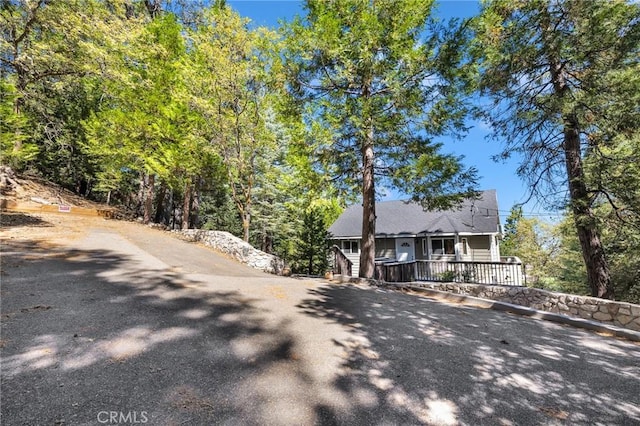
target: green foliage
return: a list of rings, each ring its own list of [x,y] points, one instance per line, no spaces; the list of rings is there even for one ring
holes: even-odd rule
[[[640,5],[619,0],[609,2],[494,0],[484,2],[482,14],[470,22],[438,24],[432,15],[433,1],[307,1],[307,15],[284,27],[281,36],[263,28],[255,28],[222,2],[183,2],[70,0],[29,2],[0,1],[0,147],[3,164],[32,171],[83,194],[127,206],[140,206],[145,198],[156,201],[157,219],[176,225],[180,215],[189,215],[197,227],[228,230],[289,261],[296,272],[324,273],[326,227],[336,219],[347,201],[357,201],[366,163],[383,186],[399,188],[430,207],[443,207],[471,193],[476,171],[462,168],[460,158],[441,153],[441,135],[462,135],[468,107],[459,96],[476,87],[496,102],[482,114],[506,143],[502,156],[523,155],[519,173],[538,194],[549,194],[553,203],[556,188],[565,193],[564,130],[568,117],[577,123],[586,196],[572,203],[594,212],[575,221],[571,214],[555,226],[525,216],[515,207],[506,222],[502,254],[519,256],[532,267],[529,274],[539,287],[585,294],[586,270],[575,225],[594,225],[600,233],[618,298],[638,302],[640,298],[640,131],[640,26]],[[560,64],[567,87],[557,92],[551,63]],[[471,29],[475,35],[469,51],[464,50]],[[155,177],[157,183],[143,191],[143,183]],[[180,211],[193,205],[194,213]]]
[[[29,169],[80,193],[136,210],[144,204],[146,210],[156,207],[155,219],[178,226],[185,205],[198,209],[189,215],[196,226],[228,230],[237,235],[248,233],[256,246],[278,254],[295,263],[300,255],[297,238],[304,226],[304,212],[318,206],[327,224],[335,219],[340,208],[330,180],[307,157],[307,144],[311,141],[297,117],[285,113],[279,41],[273,32],[261,28],[250,30],[246,21],[220,1],[207,8],[192,2],[166,2],[160,10],[154,7],[162,2],[75,0],[49,2],[1,2],[0,129],[3,161],[23,170]]]
[[[306,151],[314,160],[316,167],[333,178],[342,191],[349,193],[360,187],[363,206],[363,224],[360,275],[371,279],[374,273],[375,241],[375,187],[377,182],[400,189],[428,207],[447,207],[475,193],[472,188],[477,176],[474,169],[465,170],[460,163],[460,158],[440,153],[440,145],[434,138],[446,134],[457,134],[464,129],[465,106],[458,96],[460,87],[457,73],[453,71],[460,56],[456,54],[455,44],[444,41],[445,27],[438,27],[432,17],[433,1],[375,1],[348,0],[334,1],[308,0],[306,4],[307,16],[297,19],[283,30],[286,38],[285,66],[288,76],[287,88],[292,97],[290,113],[300,118],[305,133],[316,136]]]
[[[493,126],[495,138],[506,141],[501,157],[507,158],[515,154],[522,158],[518,173],[529,184],[533,193],[550,204],[567,206],[571,209],[586,264],[592,295],[612,297],[612,289],[607,262],[597,225],[594,209],[604,197],[618,211],[628,211],[638,216],[640,205],[637,191],[627,191],[627,185],[639,183],[635,174],[630,178],[623,172],[627,167],[634,168],[640,118],[636,102],[640,97],[638,72],[640,65],[640,5],[622,0],[605,2],[593,1],[530,1],[492,0],[484,3],[482,13],[471,23],[476,35],[471,49],[478,59],[478,89],[493,100],[493,106],[481,110],[482,117]]]
[[[286,28],[287,44],[287,69],[290,75],[289,88],[300,106],[306,105],[302,112],[309,132],[324,136],[316,139],[309,153],[331,176],[338,176],[337,183],[348,191],[361,185],[362,156],[361,149],[370,132],[372,136],[377,160],[376,175],[386,185],[397,187],[431,206],[447,205],[445,194],[454,197],[464,192],[469,196],[469,184],[475,180],[475,170],[464,170],[458,158],[440,153],[440,146],[433,137],[464,131],[465,104],[456,96],[457,84],[453,71],[456,57],[443,47],[444,28],[438,27],[432,17],[432,2],[418,1],[395,2],[383,1],[372,3],[357,1],[308,1],[307,5],[308,15]],[[450,75],[440,73],[444,68]]]
[[[176,93],[181,87],[178,65],[183,49],[179,26],[169,14],[148,24],[144,30],[130,39],[129,52],[122,52],[121,56],[114,58],[113,68],[117,69],[112,78],[105,79],[105,98],[100,106],[100,111],[86,122],[89,139],[89,149],[102,157],[105,163],[110,163],[112,169],[129,168],[167,176],[170,172],[166,166],[167,159],[172,159],[172,146],[182,140],[184,131],[182,113],[187,109],[180,104]]]
[[[17,114],[15,110],[15,104],[17,96],[15,86],[7,81],[3,80],[0,83],[0,159],[2,163],[10,166],[18,170],[22,169],[26,163],[32,160],[37,156],[39,149],[37,145],[30,140],[28,133],[28,118],[23,114]]]
[[[516,1],[495,0],[485,2],[482,13],[473,23],[476,33],[473,50],[480,59],[481,76],[478,87],[494,100],[494,107],[483,110],[483,116],[495,129],[495,137],[507,141],[502,157],[523,153],[523,160],[518,172],[541,198],[553,201],[558,194],[557,184],[566,181],[562,151],[558,149],[563,140],[564,115],[571,113],[580,124],[581,140],[595,163],[606,162],[607,154],[600,149],[610,147],[638,131],[638,109],[633,107],[640,96],[638,48],[640,44],[640,30],[636,22],[640,15],[640,5],[620,1],[600,2],[578,1]],[[567,94],[555,92],[549,71],[552,59],[561,61],[568,85]]]
[[[640,302],[640,241],[638,229],[634,224],[620,220],[615,211],[608,203],[602,202],[595,211],[600,219],[599,226],[611,272],[611,279],[615,289],[616,300],[634,303]],[[572,216],[568,215],[554,228],[561,241],[561,249],[557,255],[555,262],[558,266],[553,270],[547,272],[551,284],[544,287],[554,290],[578,294],[588,294],[588,289],[586,272],[579,242],[575,234]]]
[[[517,235],[518,228],[518,224],[523,218],[522,206],[517,205],[512,207],[510,213],[505,222],[503,238],[500,247],[501,254],[504,256],[517,256],[518,240],[517,242],[518,234]]]
[[[505,226],[505,234],[501,249],[502,255],[519,256],[527,266],[527,283],[532,286],[572,294],[589,295],[586,270],[579,241],[575,232],[574,220],[569,213],[559,222],[554,224],[546,223],[534,218],[525,218],[519,207],[514,207]],[[612,282],[614,286],[617,300],[638,303],[640,299],[640,241],[638,230],[633,223],[620,221],[614,209],[608,203],[602,203],[597,209],[597,214],[600,219],[599,226],[610,266]]]
[[[229,232],[236,236],[242,237],[242,226],[239,218],[237,209],[233,202],[226,191],[222,190],[214,193],[204,194],[202,203],[200,207],[200,215],[201,222],[197,227],[208,230],[219,230]]]
[[[640,303],[640,229],[637,222],[620,220],[620,211],[616,211],[611,205],[604,203],[598,208],[598,215],[601,219],[602,236],[610,265],[612,281],[615,287],[617,299],[633,303]]]
[[[451,270],[448,270],[439,275],[440,280],[446,282],[452,282],[457,278],[457,274],[456,272]]]
[[[557,268],[548,272],[547,287],[552,290],[581,295],[589,295],[589,287],[587,279],[587,273],[579,240],[575,232],[575,225],[573,217],[568,213],[565,218],[555,226],[554,230],[560,241],[560,245],[561,249],[558,253],[556,262]]]
[[[324,213],[320,207],[316,206],[305,211],[303,215],[302,227],[297,234],[297,262],[292,265],[293,272],[301,272],[312,275],[320,275],[327,271],[328,265],[329,234],[326,232],[329,225],[325,222]]]
[[[197,130],[202,118],[194,114],[189,106],[187,75],[186,47],[183,35],[183,29],[173,14],[163,14],[131,31],[126,43],[110,56],[108,72],[104,74],[104,96],[98,112],[84,123],[88,136],[87,150],[100,158],[99,188],[110,191],[117,187],[123,170],[134,170],[157,177],[177,195],[186,196],[185,187],[192,188],[199,176],[211,176],[206,170],[218,170],[216,155]],[[105,183],[104,179],[115,179]]]
[[[590,1],[528,1],[492,0],[484,3],[482,14],[473,20],[476,36],[472,49],[480,61],[479,89],[494,100],[494,105],[483,110],[482,115],[495,129],[494,137],[506,141],[503,158],[521,153],[522,161],[518,173],[539,197],[553,203],[565,194],[564,187],[567,181],[562,145],[564,138],[563,128],[569,113],[577,123],[589,176],[584,178],[590,191],[602,193],[625,204],[638,206],[636,193],[632,192],[634,203],[627,202],[628,174],[619,173],[625,166],[633,167],[638,163],[635,158],[640,119],[637,106],[640,99],[640,29],[637,23],[640,18],[640,5],[619,0],[606,2]],[[553,81],[550,73],[553,60],[561,62],[559,71],[566,84],[559,92],[559,81]]]
[[[226,168],[230,195],[237,208],[243,223],[243,238],[249,240],[255,189],[268,166],[266,159],[271,151],[277,150],[275,134],[269,124],[272,98],[271,82],[276,76],[272,64],[273,34],[264,29],[252,30],[247,29],[247,21],[222,4],[217,4],[204,13],[202,23],[193,31],[189,32],[189,43],[193,50],[189,58],[190,69],[188,76],[190,91],[190,101],[202,118],[201,132],[209,142],[211,149],[221,157]]]
[[[88,77],[83,79],[69,78],[51,87],[43,86],[42,90],[47,96],[33,111],[43,118],[48,117],[44,125],[39,118],[33,129],[41,135],[39,155],[34,159],[41,175],[83,195],[87,195],[95,182],[96,160],[92,154],[85,149],[86,138],[82,122],[89,117],[92,112],[96,110],[102,93],[99,88],[96,80]]]
[[[640,229],[640,132],[637,128],[634,133],[620,133],[607,143],[599,143],[593,150],[598,152],[588,152],[585,161],[585,168],[590,187],[597,188],[598,193],[597,202],[609,204],[611,211],[607,211],[605,222],[609,223],[613,219],[617,219],[621,226],[626,225]],[[629,92],[630,97],[635,94],[640,98],[640,84],[635,91]],[[636,118],[640,122],[640,115]],[[638,79],[635,76],[629,79]],[[640,102],[639,98],[636,102]]]
[[[92,63],[89,47],[106,26],[102,25],[94,26],[106,17],[106,10],[101,3],[90,0],[71,0],[63,2],[1,2],[0,7],[0,26],[2,33],[0,40],[0,52],[3,120],[2,154],[18,171],[27,168],[68,187],[73,187],[88,179],[90,173],[88,161],[81,148],[76,137],[80,122],[93,104],[89,89],[83,80],[83,76],[90,71]]]
[[[557,229],[551,225],[536,218],[524,218],[521,206],[514,206],[506,221],[504,238],[501,247],[501,255],[506,256],[518,256],[527,267],[527,283],[532,286],[548,288],[555,283],[559,266],[558,259],[561,255],[563,248]]]

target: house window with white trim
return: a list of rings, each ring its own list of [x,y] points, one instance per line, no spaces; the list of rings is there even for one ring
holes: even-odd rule
[[[342,251],[346,254],[355,254],[359,253],[359,245],[358,241],[342,241]]]
[[[463,238],[461,239],[462,251],[462,255],[468,255],[468,242],[467,238]]]
[[[431,248],[432,254],[437,255],[455,255],[455,238],[431,238]]]

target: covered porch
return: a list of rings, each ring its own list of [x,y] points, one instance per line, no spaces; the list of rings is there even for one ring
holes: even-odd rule
[[[376,261],[375,279],[388,282],[408,282],[423,281],[446,282],[459,282],[479,284],[522,286],[526,285],[526,277],[524,273],[524,266],[518,257],[502,258],[500,262],[490,262],[447,260],[418,260],[403,262]]]
[[[519,286],[526,286],[526,277],[524,271],[524,265],[518,257],[501,257],[499,261],[477,261],[457,260],[453,257],[434,260],[418,259],[407,261],[398,261],[397,259],[377,258],[375,264],[375,279],[388,282],[413,282],[418,281],[455,282]],[[331,248],[331,262],[333,275],[357,276],[351,256],[346,255],[339,246],[335,245]]]

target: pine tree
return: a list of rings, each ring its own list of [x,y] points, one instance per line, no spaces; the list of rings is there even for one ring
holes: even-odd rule
[[[309,132],[321,127],[328,137],[315,146],[311,154],[346,189],[360,186],[363,209],[360,275],[369,279],[374,275],[376,179],[382,179],[383,184],[401,189],[429,207],[446,207],[472,194],[471,185],[475,179],[475,170],[465,170],[457,157],[440,153],[440,145],[432,137],[462,130],[465,110],[456,95],[457,38],[453,37],[449,43],[443,41],[444,29],[436,26],[432,17],[433,1],[418,1],[310,0],[306,2],[307,16],[296,20],[286,29],[287,43],[286,53],[290,92],[296,99],[294,104],[302,110]]]
[[[592,296],[614,298],[609,267],[601,239],[594,207],[604,199],[616,206],[620,202],[623,206],[632,207],[640,197],[628,197],[620,184],[623,180],[610,173],[603,181],[591,172],[609,163],[607,153],[618,152],[616,162],[627,163],[618,147],[637,139],[639,125],[637,104],[629,103],[629,99],[638,99],[640,88],[638,82],[640,34],[640,5],[621,1],[553,1],[545,0],[525,1],[496,0],[485,3],[481,16],[475,20],[476,36],[475,49],[481,60],[478,66],[481,71],[480,86],[482,93],[493,99],[494,105],[485,109],[485,119],[493,125],[495,136],[507,141],[502,156],[506,158],[515,153],[523,155],[518,173],[531,184],[532,192],[552,202],[565,192],[582,250]],[[616,168],[609,166],[604,169],[611,171]],[[632,83],[623,82],[626,76]]]

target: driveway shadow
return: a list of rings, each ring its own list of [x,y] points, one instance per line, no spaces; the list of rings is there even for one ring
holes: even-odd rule
[[[326,424],[354,424],[519,424],[640,424],[640,346],[631,342],[605,337],[589,332],[543,321],[487,310],[439,302],[432,299],[385,290],[348,285],[330,285],[314,291],[313,297],[298,306],[307,314],[342,324],[352,330],[352,339],[334,343],[344,348],[347,358],[342,372],[333,384],[346,396],[349,409],[340,411],[328,406],[318,406],[317,417]]]
[[[280,402],[270,400],[268,393],[255,391],[253,387],[281,375],[283,380],[302,383],[308,380],[294,352],[295,343],[285,321],[268,325],[264,320],[267,313],[255,307],[252,299],[233,291],[206,291],[202,284],[175,272],[135,269],[131,258],[108,250],[67,250],[25,242],[3,247],[3,262],[8,266],[2,278],[2,339],[0,343],[2,362],[2,424],[99,424],[116,412],[120,422],[137,420],[152,424],[264,424],[265,411],[277,408]]]
[[[50,223],[38,217],[31,215],[22,213],[14,212],[9,212],[3,211],[0,215],[0,228],[19,227],[23,226],[36,227],[48,227],[52,226]]]
[[[296,307],[281,305],[291,313],[275,315],[256,294],[212,287],[195,276],[160,267],[142,269],[135,258],[110,249],[72,250],[35,243],[10,241],[3,249],[3,271],[1,292],[2,424],[99,424],[114,412],[123,420],[165,425],[196,424],[475,424],[639,424],[640,346],[543,321],[444,303],[380,289],[328,285],[298,292],[309,296]],[[331,358],[340,370],[310,369],[309,359],[320,362]],[[300,341],[329,352],[309,358]],[[258,277],[253,289],[276,282]],[[286,298],[285,287],[271,299]],[[301,340],[302,331],[313,334]]]

